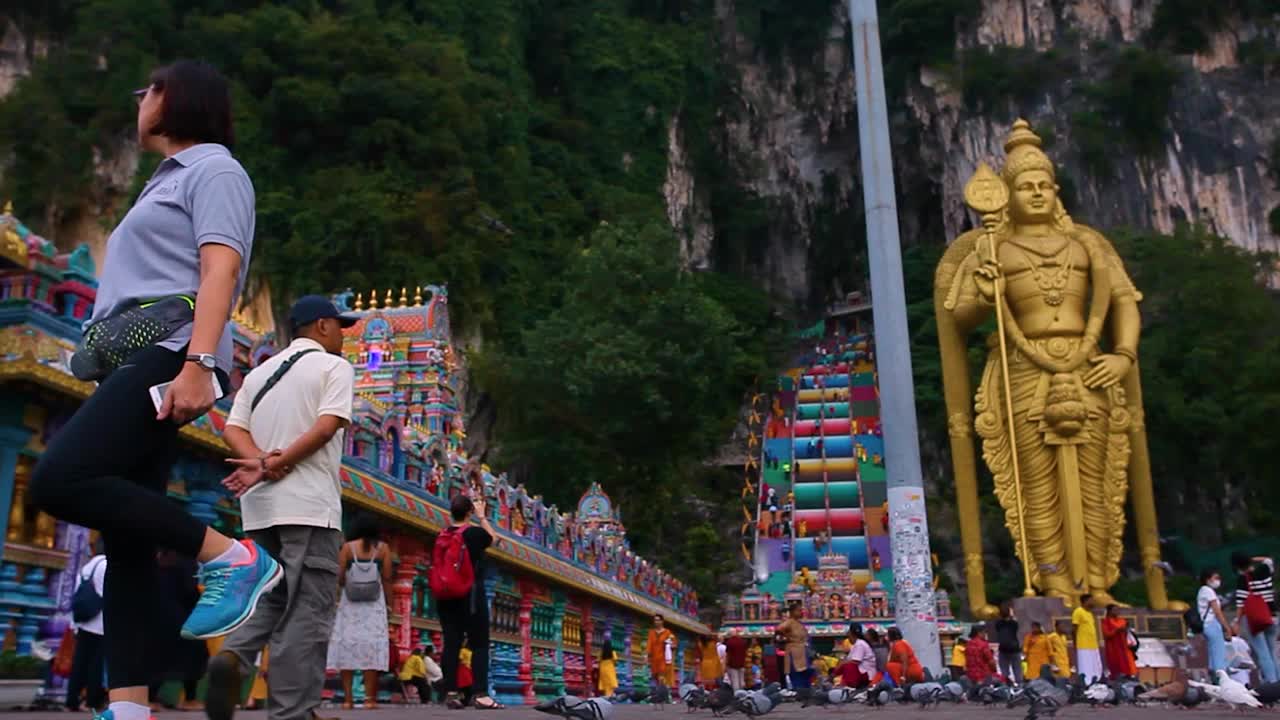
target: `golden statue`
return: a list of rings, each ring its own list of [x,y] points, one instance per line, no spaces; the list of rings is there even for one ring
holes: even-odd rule
[[[945,252],[936,270],[934,294],[970,608],[979,617],[994,617],[996,610],[985,597],[973,433],[975,428],[1024,571],[1025,593],[1061,598],[1071,608],[1085,598],[1091,607],[1115,602],[1109,592],[1119,576],[1126,494],[1132,495],[1137,534],[1151,609],[1178,609],[1166,596],[1160,558],[1137,365],[1141,299],[1112,244],[1101,233],[1072,221],[1059,199],[1054,166],[1026,121],[1017,120],[1005,144],[1006,160],[999,176],[983,164],[965,188],[965,201],[982,215],[983,227],[960,234]],[[976,395],[972,393],[965,338],[993,314],[997,331],[987,340],[988,357]]]

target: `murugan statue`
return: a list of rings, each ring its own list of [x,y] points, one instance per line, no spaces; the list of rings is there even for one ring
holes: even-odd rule
[[[1119,577],[1126,495],[1132,496],[1139,547],[1151,609],[1179,609],[1167,600],[1160,557],[1137,364],[1141,299],[1112,244],[1101,233],[1071,220],[1059,198],[1054,166],[1026,121],[1017,120],[1005,142],[1006,160],[999,176],[983,163],[965,188],[965,201],[982,215],[983,226],[960,234],[945,252],[936,270],[934,294],[970,607],[981,618],[997,614],[985,596],[973,433],[975,429],[1024,572],[1026,593],[1060,598],[1071,608],[1083,600],[1094,607],[1115,602],[1109,592]],[[965,338],[994,315],[996,330],[987,340],[988,356],[976,395],[971,393]]]

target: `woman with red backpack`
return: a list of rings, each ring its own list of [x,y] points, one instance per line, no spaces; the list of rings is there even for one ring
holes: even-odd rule
[[[1249,555],[1238,551],[1232,553],[1231,562],[1237,574],[1234,598],[1237,633],[1247,641],[1253,653],[1263,683],[1272,683],[1279,679],[1274,655],[1277,633],[1275,592],[1274,587],[1274,562],[1270,557]]]
[[[450,506],[451,524],[435,540],[428,583],[434,598],[443,636],[443,681],[446,692],[446,705],[451,709],[459,709],[465,706],[459,691],[460,652],[465,638],[472,652],[471,671],[472,680],[470,704],[477,709],[499,709],[504,706],[488,695],[489,651],[489,607],[484,589],[485,551],[492,545],[495,534],[487,518],[485,504],[479,495],[473,499],[464,494],[454,496]]]

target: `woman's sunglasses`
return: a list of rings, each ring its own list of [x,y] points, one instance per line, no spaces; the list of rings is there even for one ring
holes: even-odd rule
[[[149,86],[132,91],[132,94],[136,102],[140,104],[146,96],[154,87],[154,85],[149,85]]]

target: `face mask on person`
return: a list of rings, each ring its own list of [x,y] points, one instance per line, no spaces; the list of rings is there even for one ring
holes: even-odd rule
[[[1216,590],[1220,587],[1221,583],[1220,579],[1214,578],[1216,579],[1211,579],[1208,583],[1209,587]]]

